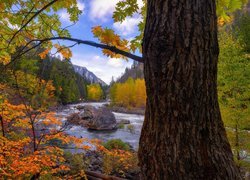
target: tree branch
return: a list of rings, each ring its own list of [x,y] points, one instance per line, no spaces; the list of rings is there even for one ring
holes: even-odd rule
[[[140,57],[130,53],[117,48],[114,46],[98,43],[95,42],[82,40],[68,37],[50,37],[52,38],[38,39],[32,40],[27,43],[22,50],[26,50],[24,52],[20,51],[17,56],[14,57],[10,63],[4,66],[5,68],[11,64],[14,61],[26,53],[42,44],[43,42],[55,40],[66,40],[75,42],[78,44],[84,44],[98,48],[106,49],[111,51],[117,54],[119,54],[132,59],[138,62],[144,63],[142,57]],[[18,31],[16,31],[10,40],[8,44],[8,45],[7,49],[11,43],[18,33],[22,31],[30,22],[47,8],[59,0],[53,0],[38,11],[23,25],[22,26]],[[32,42],[40,42],[27,50],[24,49]],[[32,8],[28,13],[29,15],[32,10],[34,9]]]
[[[62,50],[66,49],[71,48],[78,44],[79,43],[75,43],[72,45],[63,47],[58,49],[55,53],[51,54],[52,56],[57,54],[58,53]]]
[[[138,62],[143,63],[143,61],[142,57],[135,55],[125,51],[119,49],[114,46],[107,45],[105,44],[97,43],[92,41],[82,40],[74,38],[66,37],[52,37],[50,38],[49,38],[33,40],[32,41],[40,42],[42,43],[46,41],[59,40],[66,40],[75,42],[79,44],[83,44],[98,48],[105,49],[109,50],[113,52],[124,56],[134,60]]]
[[[43,43],[48,41],[59,40],[66,40],[70,41],[75,42],[78,44],[83,44],[98,48],[105,49],[109,50],[113,52],[124,56],[134,60],[141,63],[144,63],[143,58],[141,57],[130,53],[119,49],[114,46],[98,43],[91,41],[82,40],[74,38],[66,37],[50,37],[52,38],[36,39],[32,40],[27,43],[12,60],[12,61],[4,66],[5,69],[11,64],[23,55],[27,53],[33,49],[40,46]],[[26,49],[32,42],[38,42],[37,44],[27,49]]]

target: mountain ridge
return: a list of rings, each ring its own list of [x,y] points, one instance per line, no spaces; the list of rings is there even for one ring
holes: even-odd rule
[[[79,74],[79,75],[83,77],[91,83],[98,83],[102,85],[103,86],[107,86],[107,84],[93,73],[94,72],[89,71],[87,68],[82,66],[76,65],[73,64],[74,71]]]

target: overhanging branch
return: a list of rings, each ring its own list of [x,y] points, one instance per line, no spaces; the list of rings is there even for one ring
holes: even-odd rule
[[[130,53],[119,49],[114,46],[106,45],[107,44],[102,44],[90,41],[82,40],[74,38],[66,37],[50,37],[52,38],[36,39],[30,40],[19,52],[16,56],[12,58],[11,62],[5,65],[4,68],[6,68],[22,56],[32,50],[38,47],[43,43],[48,41],[59,40],[66,40],[74,42],[78,44],[83,44],[98,48],[105,49],[107,49],[113,52],[124,56],[134,60],[138,62],[143,63],[143,58],[141,57]],[[34,42],[38,42],[38,43],[31,47],[27,49],[26,49],[29,45],[33,43]]]
[[[41,42],[41,43],[46,41],[59,40],[66,40],[78,43],[79,44],[83,44],[98,48],[105,49],[109,50],[117,54],[119,54],[134,60],[138,62],[143,63],[143,61],[142,57],[135,55],[125,51],[119,49],[114,46],[112,46],[104,44],[98,43],[91,41],[82,40],[74,38],[66,37],[52,37],[50,38],[49,38],[33,40],[31,41]]]

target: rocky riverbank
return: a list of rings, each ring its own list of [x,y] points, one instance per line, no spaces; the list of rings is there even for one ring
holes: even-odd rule
[[[88,171],[92,171],[98,173],[105,173],[104,163],[107,167],[107,162],[105,162],[105,158],[108,158],[106,157],[102,153],[95,151],[89,151],[85,153],[84,157],[84,161],[87,162],[88,162],[88,166],[86,170]],[[139,169],[138,167],[134,169],[123,170],[125,171],[122,174],[118,172],[113,172],[110,174],[117,177],[124,178],[134,180],[140,179],[139,178]],[[119,166],[119,164],[116,165]],[[111,164],[110,166],[112,166]]]

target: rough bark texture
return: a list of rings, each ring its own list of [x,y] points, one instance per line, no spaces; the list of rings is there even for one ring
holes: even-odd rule
[[[139,159],[142,172],[142,179],[159,180],[172,179],[176,180],[181,179],[203,180],[204,179],[240,179],[239,172],[233,161],[233,156],[226,135],[219,109],[216,86],[217,76],[217,65],[219,49],[217,39],[217,22],[216,15],[215,0],[147,0],[148,10],[143,42],[143,47],[144,69],[148,99],[147,100],[145,119],[140,140]]]

